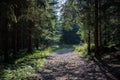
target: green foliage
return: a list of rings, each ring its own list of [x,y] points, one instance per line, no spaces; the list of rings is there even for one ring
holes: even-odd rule
[[[80,42],[80,35],[78,34],[77,33],[79,29],[79,26],[78,26],[74,24],[73,23],[71,27],[73,28],[70,30],[63,29],[62,31],[62,35],[60,41],[65,44],[79,44]]]
[[[27,55],[26,56],[15,61],[15,64],[6,65],[5,67],[0,70],[1,71],[0,74],[1,75],[0,79],[3,80],[20,80],[28,78],[34,73],[42,68],[44,64],[45,60],[48,56],[49,54],[53,49],[49,48],[44,51],[35,50],[33,54]]]
[[[1,79],[4,80],[19,80],[24,79],[29,76],[33,73],[35,72],[33,68],[30,66],[25,65],[27,66],[22,66],[22,67],[15,70],[7,69],[3,71],[4,75],[2,74],[3,75]]]
[[[84,56],[88,55],[87,54],[87,44],[83,44],[81,45],[76,45],[74,46],[75,48],[74,52],[75,50],[75,52]]]
[[[51,44],[54,43],[55,39],[56,23],[56,16],[55,16],[53,8],[54,5],[48,3],[52,1],[46,0],[13,0],[7,1],[1,0],[0,3],[0,52],[4,52],[3,53],[5,60],[7,60],[11,59],[8,57],[11,56],[12,58],[19,53],[19,51],[23,49],[27,49],[29,51],[27,52],[32,52],[33,48],[36,47],[37,49],[43,45],[47,47]],[[9,54],[10,52],[11,54],[11,55]],[[7,62],[9,61],[5,61]]]

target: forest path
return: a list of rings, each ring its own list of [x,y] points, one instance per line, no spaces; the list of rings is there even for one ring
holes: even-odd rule
[[[67,49],[66,47],[65,49],[61,49],[56,51],[48,57],[47,61],[46,59],[45,67],[40,71],[32,77],[32,80],[113,80],[109,78],[105,75],[106,74],[108,73],[104,73],[97,64],[93,61],[87,58],[82,56],[83,55],[75,54],[72,49]]]

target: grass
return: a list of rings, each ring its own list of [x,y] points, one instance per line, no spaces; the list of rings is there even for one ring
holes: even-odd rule
[[[3,66],[1,67],[0,68],[0,80],[28,80],[29,77],[34,73],[41,69],[44,65],[46,58],[50,55],[48,54],[55,50],[55,48],[49,48],[43,51],[35,50],[33,54],[30,54],[16,60],[14,64],[1,65]]]
[[[0,80],[29,80],[29,77],[33,74],[40,70],[44,65],[45,61],[49,55],[49,53],[51,53],[59,49],[68,48],[73,48],[73,46],[71,45],[57,45],[55,46],[50,47],[52,48],[48,48],[44,50],[36,50],[32,53],[34,54],[26,54],[25,50],[22,51],[16,56],[17,58],[13,64],[1,64],[0,67]]]
[[[87,54],[87,44],[83,44],[81,45],[74,45],[74,49],[75,53],[82,54],[80,55],[86,56]]]

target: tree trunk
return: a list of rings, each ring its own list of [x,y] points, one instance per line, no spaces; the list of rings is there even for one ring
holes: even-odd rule
[[[32,48],[32,27],[34,26],[32,21],[30,20],[28,20],[28,24],[29,22],[28,27],[29,25],[28,34],[28,50],[27,51],[28,53],[32,53],[33,49]]]
[[[36,39],[35,42],[35,46],[38,51],[39,48],[39,39]]]
[[[89,28],[88,35],[88,54],[90,54],[90,47],[91,41],[90,38],[91,40],[90,33],[91,33]]]
[[[108,30],[107,32],[107,25],[105,24],[109,24],[107,18],[107,14],[105,10],[104,12],[104,36],[103,34],[104,38],[104,39],[103,43],[105,47],[106,46],[108,41],[107,34]]]
[[[91,39],[90,41],[91,37],[90,33],[91,35],[91,29],[90,31],[91,27],[91,17],[90,12],[91,14],[91,9],[90,5],[91,1],[88,0],[87,3],[88,8],[89,7],[87,11],[88,11],[87,14],[87,20],[88,18],[87,22],[88,32],[88,54],[90,55],[91,48],[90,44],[91,46]]]
[[[6,20],[5,23],[6,23],[4,27],[5,28],[3,32],[4,36],[3,37],[3,45],[4,57],[4,61],[5,63],[9,63],[10,62],[9,57],[9,33],[7,23],[8,25],[8,20]]]
[[[17,53],[17,30],[16,23],[13,28],[13,57],[15,57]]]
[[[101,50],[102,44],[102,26],[101,13],[100,8],[101,4],[101,1],[99,0],[99,5],[98,3],[99,7],[99,17],[100,15],[99,20],[99,46]]]
[[[95,46],[95,55],[97,58],[99,53],[97,52],[99,52],[98,49],[99,51],[98,45],[99,47],[98,40],[98,0],[95,0],[95,28],[94,35],[95,39],[94,37],[95,42],[94,40]]]
[[[29,34],[28,41],[28,51],[26,52],[31,53],[32,53],[32,32],[33,31],[29,30]]]
[[[101,48],[102,46],[102,26],[100,24],[99,29],[99,44]]]

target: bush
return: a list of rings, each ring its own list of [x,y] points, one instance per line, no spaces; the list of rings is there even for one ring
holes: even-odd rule
[[[37,51],[39,50],[34,51],[34,53],[29,55],[23,56],[25,57],[20,58],[17,60],[16,60],[14,64],[5,65],[5,67],[0,70],[0,76],[1,74],[0,79],[1,80],[24,80],[29,77],[34,73],[42,68],[44,64],[45,60],[48,56],[49,54],[52,50],[52,48],[49,48],[44,51]]]
[[[81,45],[75,46],[75,52],[83,55],[84,56],[88,55],[87,54],[87,44],[83,44]]]

